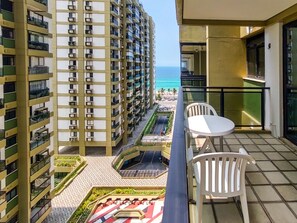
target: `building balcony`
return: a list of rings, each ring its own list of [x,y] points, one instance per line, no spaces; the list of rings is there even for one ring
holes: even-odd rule
[[[12,75],[16,75],[16,66],[14,65],[3,65],[3,75],[6,76]]]
[[[33,184],[36,184],[31,186],[31,201],[33,200],[46,189],[51,185],[51,178],[45,175],[43,178],[37,178],[34,182]]]
[[[32,164],[30,169],[30,173],[31,177],[33,175],[45,166],[50,163],[50,160],[51,156],[45,156],[44,158],[39,161]]]
[[[30,67],[28,68],[29,72],[29,74],[48,74],[49,72],[49,68],[48,66],[40,65],[35,65],[37,66]]]
[[[27,18],[27,22],[30,24],[43,28],[48,29],[48,22],[42,20],[31,16],[28,16]]]
[[[2,43],[5,48],[15,48],[15,39],[2,37]]]
[[[40,136],[33,138],[31,142],[30,143],[30,150],[33,150],[38,147],[44,144],[50,140],[50,134],[46,133],[42,133],[41,135],[40,133]]]
[[[18,179],[18,170],[17,169],[7,175],[6,180],[6,185],[9,185]]]
[[[112,141],[116,141],[120,136],[120,134],[116,134],[118,135],[112,136]]]
[[[119,100],[114,100],[116,101],[112,101],[111,104],[113,106],[119,104]]]
[[[30,100],[39,98],[49,96],[50,92],[49,94],[49,88],[43,88],[45,89],[41,89],[31,90],[29,92],[29,98]]]
[[[118,110],[113,112],[112,112],[111,116],[114,117],[118,116],[119,115],[119,111]]]
[[[48,0],[33,0],[35,1],[46,6],[48,5]]]
[[[32,41],[28,41],[28,48],[31,49],[37,50],[48,51],[49,49],[49,44],[40,42]]]
[[[111,82],[118,82],[119,80],[119,78],[113,77],[111,78]]]
[[[77,66],[75,65],[69,65],[68,68],[70,70],[76,70],[77,68]]]
[[[38,222],[38,221],[51,207],[51,200],[47,199],[41,199],[41,200],[37,202],[37,203],[31,210],[31,217],[30,222],[33,223]]]
[[[7,131],[9,130],[17,127],[17,119],[15,118],[11,118],[13,119],[5,120],[4,124],[5,128],[6,132]]]
[[[35,124],[44,120],[50,118],[50,113],[47,109],[47,108],[42,109],[44,110],[38,109],[37,108],[34,112],[34,115],[29,118],[30,124],[30,125]]]
[[[85,22],[88,23],[92,23],[92,18],[85,18]]]
[[[92,30],[85,30],[85,34],[91,35],[93,32]]]
[[[1,13],[3,17],[3,19],[11,22],[14,22],[14,13],[13,12],[2,9],[1,8]]]

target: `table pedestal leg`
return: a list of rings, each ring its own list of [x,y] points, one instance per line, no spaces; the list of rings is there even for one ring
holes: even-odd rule
[[[210,148],[212,152],[216,152],[215,148],[210,137],[208,136],[206,136],[206,139],[199,153],[201,153],[201,154],[205,152],[208,146],[210,147],[208,148]]]

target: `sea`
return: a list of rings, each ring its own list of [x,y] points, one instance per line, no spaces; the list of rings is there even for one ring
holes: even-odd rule
[[[157,66],[156,69],[156,91],[161,90],[159,89],[163,88],[166,90],[170,89],[171,91],[174,87],[177,91],[180,86],[180,67],[173,67]]]

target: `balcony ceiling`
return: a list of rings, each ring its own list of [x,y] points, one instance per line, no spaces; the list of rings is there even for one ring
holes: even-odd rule
[[[284,12],[290,8],[294,6],[295,8],[297,5],[297,0],[218,0],[176,0],[178,24],[198,24],[203,25],[214,24],[214,22],[222,24],[241,24],[243,25],[257,23],[266,23],[270,19]]]

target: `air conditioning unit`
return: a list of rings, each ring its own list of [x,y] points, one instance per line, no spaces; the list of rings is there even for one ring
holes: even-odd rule
[[[89,11],[92,10],[92,6],[90,6],[86,5],[85,8],[85,10]]]
[[[76,77],[70,77],[68,78],[69,82],[76,82],[77,81]]]
[[[74,5],[68,5],[68,9],[71,10],[75,10],[76,8],[76,6]]]
[[[92,82],[93,80],[93,78],[91,77],[86,77],[86,82]]]
[[[73,94],[77,93],[76,89],[69,89],[69,94]]]
[[[69,70],[76,70],[76,65],[70,65],[68,66]]]
[[[75,22],[76,20],[76,18],[74,17],[68,17],[68,21],[71,22]]]
[[[74,41],[69,41],[68,44],[70,46],[76,46],[76,42]]]
[[[88,118],[92,118],[93,117],[93,113],[87,113],[86,116]]]
[[[77,137],[71,137],[70,136],[69,141],[77,141]]]
[[[90,129],[88,130],[93,129],[93,125],[88,125],[87,124],[86,129]]]
[[[74,118],[77,117],[77,113],[70,113],[69,116],[70,118]]]
[[[76,57],[76,53],[69,53],[68,56],[70,58],[75,58]]]
[[[85,22],[91,23],[92,22],[92,18],[85,18]]]
[[[77,102],[75,101],[69,101],[69,105],[72,106],[76,106],[77,104]]]
[[[93,101],[86,101],[86,106],[92,106],[93,105]]]
[[[74,29],[68,29],[68,33],[71,34],[75,34],[76,32],[76,30]]]
[[[92,30],[85,30],[85,34],[92,34]]]
[[[87,46],[92,46],[92,42],[90,41],[86,41],[85,44]]]
[[[92,53],[86,53],[85,56],[87,58],[92,58]]]
[[[86,65],[85,68],[87,70],[92,70],[93,68],[93,66],[91,65]]]
[[[86,89],[86,94],[92,94],[93,93],[93,89]]]
[[[71,130],[77,129],[77,125],[70,125],[69,128]]]
[[[86,140],[89,141],[93,141],[93,137],[87,137]]]

